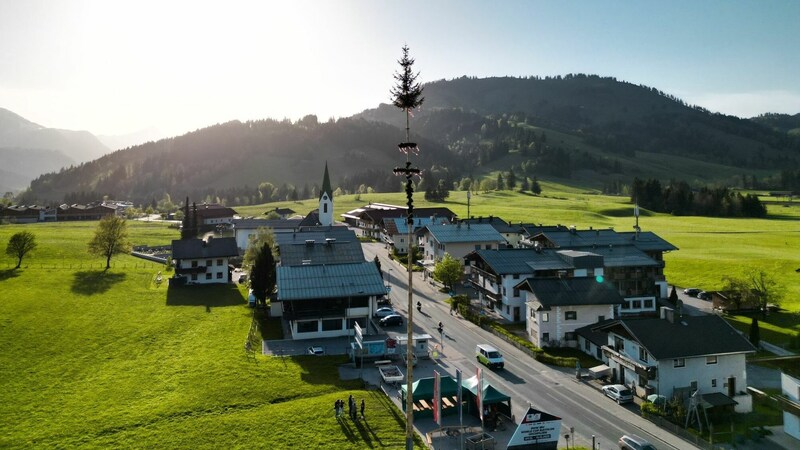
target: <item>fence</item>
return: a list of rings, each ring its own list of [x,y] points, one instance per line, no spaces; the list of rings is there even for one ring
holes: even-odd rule
[[[68,263],[64,262],[44,263],[23,263],[19,270],[90,270],[94,269],[105,270],[107,265],[104,261],[92,262],[85,262]],[[111,262],[111,269],[152,269],[157,266],[163,266],[163,264],[145,261],[139,262],[130,262],[119,263]],[[5,263],[2,267],[8,270],[15,269],[16,263]]]

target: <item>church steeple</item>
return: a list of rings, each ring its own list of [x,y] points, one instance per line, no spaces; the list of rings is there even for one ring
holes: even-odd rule
[[[320,193],[318,215],[320,224],[324,226],[329,226],[333,225],[333,198],[327,163],[326,161],[325,167],[323,181]]]

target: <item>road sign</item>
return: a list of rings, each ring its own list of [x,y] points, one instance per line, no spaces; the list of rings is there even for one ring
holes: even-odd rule
[[[529,406],[529,409],[523,417],[508,444],[508,449],[524,449],[528,448],[547,449],[557,449],[560,432],[561,418],[539,410]]]

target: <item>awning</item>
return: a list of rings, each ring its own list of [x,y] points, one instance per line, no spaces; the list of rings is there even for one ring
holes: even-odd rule
[[[710,408],[722,406],[729,406],[736,405],[739,403],[726,395],[718,392],[713,393],[702,394],[703,407]]]
[[[602,364],[588,369],[590,374],[595,378],[598,378],[609,375],[611,371],[610,367],[604,364]]]

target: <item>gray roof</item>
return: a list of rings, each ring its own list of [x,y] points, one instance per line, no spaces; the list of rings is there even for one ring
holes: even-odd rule
[[[471,225],[480,224],[490,224],[500,233],[521,233],[524,229],[519,225],[515,226],[498,217],[491,216],[487,217],[473,217],[466,219],[460,219],[461,224],[470,223]]]
[[[333,264],[357,262],[363,262],[365,259],[361,244],[358,240],[345,241],[336,239],[338,240],[327,242],[324,240],[311,243],[289,243],[281,245],[279,249],[280,253],[280,262],[282,266],[286,266],[308,264]]]
[[[388,235],[408,234],[407,218],[384,218],[384,227]],[[423,227],[433,223],[450,223],[449,218],[443,217],[437,217],[414,217],[413,231],[416,231]]]
[[[324,243],[327,238],[337,239],[335,241],[359,242],[354,231],[345,226],[310,226],[300,228],[292,233],[281,233],[275,235],[275,240],[278,247],[288,244],[303,244],[308,240],[313,240]]]
[[[604,345],[608,345],[608,335],[606,331],[600,331],[598,328],[615,320],[613,319],[605,319],[599,322],[575,329],[575,333],[585,338],[595,345],[599,347]]]
[[[722,318],[712,314],[713,315],[675,317],[674,323],[665,319],[655,318],[630,318],[618,319],[604,325],[595,327],[600,331],[613,331],[621,327],[647,350],[656,360],[738,353],[749,353],[757,351],[749,341]]]
[[[610,248],[606,247],[602,248],[600,247],[591,249],[591,252],[603,256],[605,267],[629,267],[633,266],[637,267],[660,266],[661,263],[651,258],[641,250],[632,246],[618,246]]]
[[[633,246],[644,251],[665,251],[678,250],[675,246],[651,232],[640,232],[637,237],[636,232],[625,232],[619,233],[611,229],[583,230],[576,230],[572,231],[566,228],[561,227],[556,230],[549,228],[544,228],[541,232],[537,232],[536,228],[527,229],[535,236],[541,234],[560,248],[576,248],[617,246]]]
[[[531,274],[538,270],[565,270],[573,267],[566,262],[555,252],[551,250],[542,250],[540,253],[533,249],[504,248],[488,250],[484,249],[475,251],[466,256],[465,259],[469,259],[480,258],[495,273],[499,275],[510,274]]]
[[[514,287],[523,290],[531,291],[544,309],[560,306],[585,305],[605,305],[624,304],[623,299],[614,285],[608,282],[597,282],[593,276],[583,278],[543,279],[528,278]]]
[[[263,227],[278,230],[297,228],[300,225],[301,219],[257,219],[251,218],[249,219],[233,219],[231,222],[235,229],[257,229]]]
[[[239,254],[235,238],[229,237],[224,238],[210,238],[207,242],[200,239],[172,240],[172,257],[175,259],[194,259],[213,258],[238,256]]]
[[[320,265],[282,266],[276,269],[277,281],[277,296],[279,301],[283,301],[360,296],[382,295],[386,293],[385,285],[376,265],[372,262],[363,262],[359,263]]]
[[[439,243],[459,243],[482,242],[491,242],[506,243],[505,238],[492,226],[488,224],[460,225],[456,225],[448,224],[444,225],[438,224],[430,224],[425,227]]]

